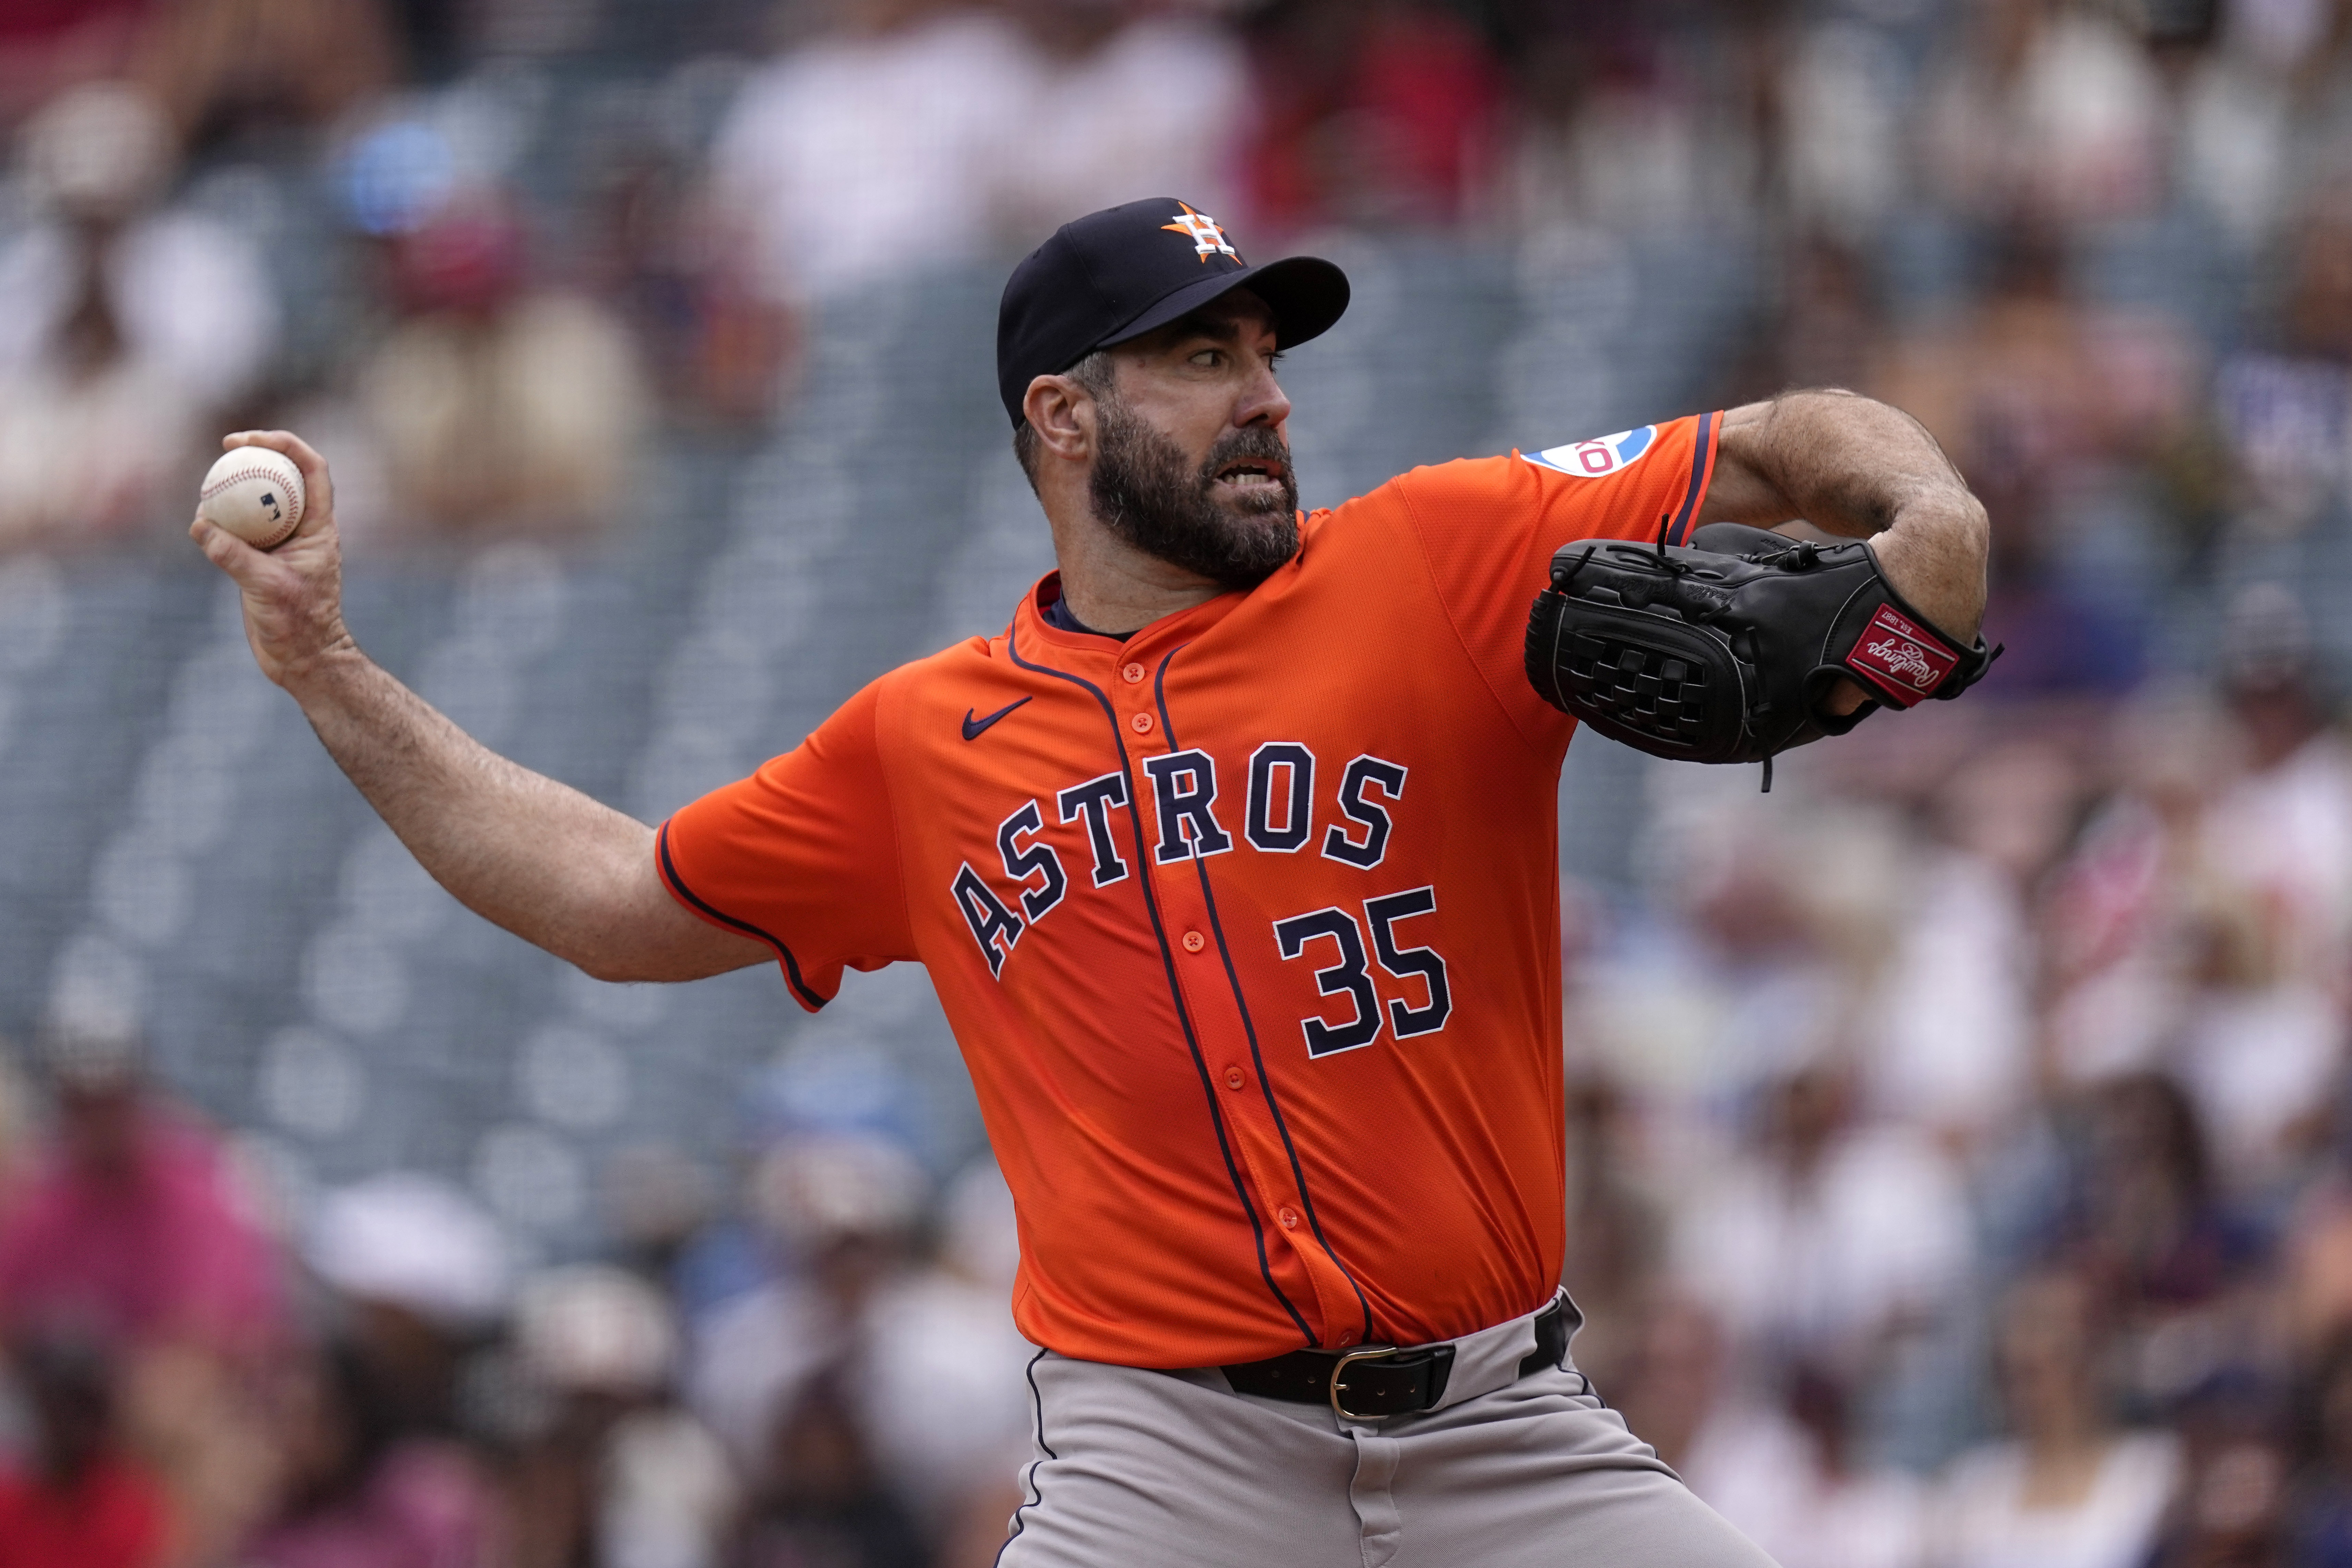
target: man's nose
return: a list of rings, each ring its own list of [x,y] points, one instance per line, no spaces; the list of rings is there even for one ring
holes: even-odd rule
[[[1286,420],[1291,409],[1290,401],[1282,390],[1270,365],[1262,365],[1252,379],[1234,410],[1234,425],[1244,427],[1258,425],[1279,428]]]

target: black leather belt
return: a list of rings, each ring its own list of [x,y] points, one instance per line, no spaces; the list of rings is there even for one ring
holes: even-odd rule
[[[1443,1399],[1454,1360],[1455,1346],[1451,1342],[1402,1350],[1386,1346],[1367,1346],[1342,1352],[1304,1349],[1258,1362],[1222,1368],[1235,1392],[1304,1404],[1327,1404],[1343,1418],[1370,1419],[1432,1410]],[[1561,1299],[1534,1318],[1537,1349],[1520,1361],[1517,1375],[1524,1377],[1546,1366],[1558,1366],[1565,1353],[1570,1333],[1567,1302]]]

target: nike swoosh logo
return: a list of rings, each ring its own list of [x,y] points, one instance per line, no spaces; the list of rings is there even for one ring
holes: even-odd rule
[[[988,729],[1033,699],[1024,697],[982,718],[975,720],[969,707],[961,723],[962,737],[967,742],[975,740]]]

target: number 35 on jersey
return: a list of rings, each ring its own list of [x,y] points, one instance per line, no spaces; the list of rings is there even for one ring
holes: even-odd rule
[[[1130,878],[1137,844],[1158,866],[1240,852],[1290,855],[1312,852],[1360,872],[1374,873],[1385,862],[1409,769],[1369,753],[1349,761],[1328,799],[1317,795],[1318,760],[1309,747],[1294,742],[1268,742],[1253,752],[1237,820],[1222,789],[1216,760],[1199,750],[1140,758],[1142,802],[1131,800],[1128,772],[1108,773],[1022,804],[997,827],[993,867],[961,863],[949,891],[993,975],[1001,980],[1024,933],[1073,896],[1109,888]],[[1316,963],[1312,978],[1327,1009],[1298,1020],[1308,1057],[1318,1058],[1370,1046],[1388,1029],[1401,1041],[1443,1030],[1454,1005],[1445,961],[1434,949],[1412,941],[1412,921],[1437,909],[1437,889],[1425,885],[1307,910],[1272,921],[1271,937],[1282,960]],[[1375,963],[1404,994],[1382,996],[1372,973]]]

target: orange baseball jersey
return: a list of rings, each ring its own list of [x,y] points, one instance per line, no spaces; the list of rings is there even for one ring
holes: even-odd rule
[[[1025,1337],[1070,1357],[1154,1368],[1235,1363],[1301,1348],[1451,1339],[1541,1307],[1559,1278],[1565,1231],[1556,787],[1573,722],[1538,699],[1521,671],[1526,616],[1557,545],[1581,537],[1686,540],[1711,474],[1718,417],[1709,414],[1542,452],[1420,468],[1338,508],[1304,516],[1298,553],[1262,584],[1166,617],[1123,640],[1050,626],[1057,579],[1041,582],[1005,629],[893,670],[860,691],[795,750],[677,812],[658,834],[659,869],[677,898],[706,918],[774,946],[793,995],[812,1010],[834,995],[845,968],[924,962],[967,1061],[993,1148],[1016,1201],[1022,1257],[1013,1310]]]

